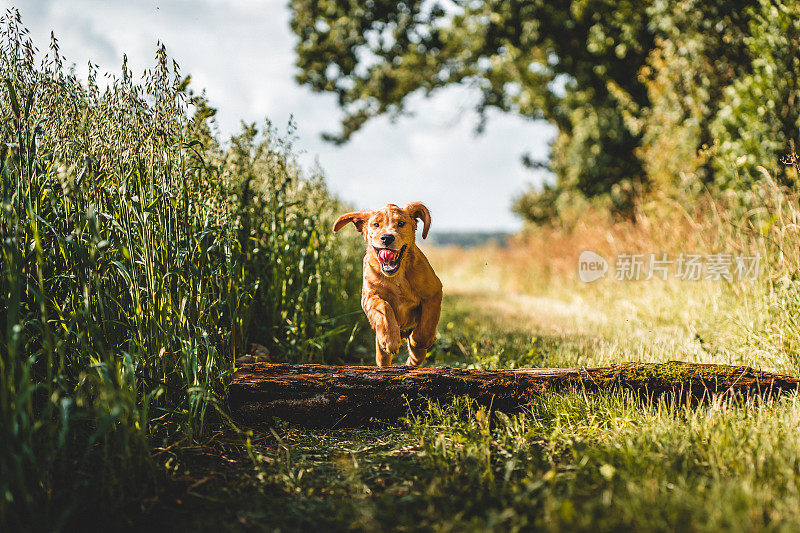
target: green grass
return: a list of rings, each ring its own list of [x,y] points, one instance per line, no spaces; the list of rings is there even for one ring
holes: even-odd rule
[[[216,463],[199,467],[196,460],[181,463],[189,482],[210,477],[196,498],[181,490],[180,505],[174,496],[162,498],[158,511],[142,520],[163,520],[207,530],[361,530],[438,531],[545,530],[549,531],[794,530],[800,526],[800,439],[795,430],[800,420],[800,399],[796,394],[768,400],[736,401],[721,398],[701,406],[684,405],[669,398],[647,403],[626,394],[594,395],[576,394],[542,396],[516,417],[488,413],[463,400],[410,413],[404,421],[376,430],[310,430],[284,425],[252,435],[249,446],[231,444],[241,473],[234,485],[221,479],[232,469],[217,456]],[[533,365],[563,358],[599,357],[617,343],[613,339],[566,334],[546,336],[530,321],[527,328],[512,317],[494,313],[489,320],[481,295],[445,298],[442,336],[435,350],[439,362],[462,366]]]

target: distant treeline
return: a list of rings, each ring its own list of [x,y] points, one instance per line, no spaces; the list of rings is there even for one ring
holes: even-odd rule
[[[435,246],[455,246],[463,248],[477,247],[489,244],[494,244],[501,247],[506,247],[508,237],[512,234],[505,232],[462,232],[455,231],[451,232],[433,232],[426,241]]]
[[[516,200],[514,209],[527,220],[539,222],[579,215],[591,204],[624,216],[653,198],[693,202],[699,195],[732,198],[746,206],[755,202],[751,185],[765,176],[759,165],[773,173],[780,185],[793,185],[797,172],[785,163],[798,137],[800,58],[800,0],[590,0],[579,2],[556,0],[462,1],[443,2],[377,0],[364,4],[292,0],[292,28],[300,38],[297,47],[298,80],[316,90],[337,93],[344,115],[341,132],[328,138],[343,143],[369,119],[382,114],[402,114],[408,96],[456,84],[469,84],[482,94],[477,107],[482,125],[490,108],[552,122],[559,130],[548,161],[524,160],[531,167],[550,168],[558,177],[554,185],[528,191]]]

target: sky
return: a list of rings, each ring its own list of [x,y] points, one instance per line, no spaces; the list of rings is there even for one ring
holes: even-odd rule
[[[268,117],[276,126],[284,126],[292,115],[296,123],[301,164],[308,169],[319,164],[333,193],[358,209],[380,208],[387,203],[402,205],[412,201],[424,201],[432,214],[432,231],[516,231],[523,222],[511,212],[512,199],[531,185],[552,178],[544,171],[532,171],[522,166],[520,157],[527,152],[535,159],[545,159],[555,131],[551,124],[493,111],[484,134],[474,134],[478,118],[473,110],[477,95],[465,87],[447,87],[429,98],[413,95],[409,109],[413,114],[393,121],[383,116],[372,120],[341,147],[321,140],[321,133],[338,131],[341,113],[332,94],[316,93],[295,83],[294,47],[297,38],[289,28],[288,0],[0,0],[0,8],[17,7],[39,50],[48,48],[50,31],[55,31],[63,54],[84,76],[90,59],[103,72],[119,73],[123,54],[127,54],[130,69],[137,75],[153,64],[157,42],[162,41],[185,75],[190,73],[196,92],[204,88],[212,106],[218,108],[217,125],[223,141],[238,130],[242,121],[261,123]]]

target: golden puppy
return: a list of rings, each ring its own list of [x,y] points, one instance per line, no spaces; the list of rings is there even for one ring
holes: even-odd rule
[[[351,221],[366,241],[367,249],[363,264],[362,307],[376,335],[376,360],[378,366],[389,366],[401,343],[401,339],[407,339],[409,350],[408,364],[418,366],[425,360],[427,350],[433,344],[440,315],[442,296],[442,285],[426,258],[415,244],[415,233],[418,218],[423,221],[422,238],[427,236],[431,222],[429,210],[421,203],[415,202],[401,208],[391,203],[377,211],[361,211],[344,214],[337,219],[333,229],[335,233]]]

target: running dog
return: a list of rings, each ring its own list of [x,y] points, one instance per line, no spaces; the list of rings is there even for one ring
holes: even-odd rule
[[[407,339],[409,351],[407,364],[417,367],[424,361],[427,351],[433,344],[440,315],[442,296],[442,285],[427,259],[415,243],[415,233],[418,219],[423,222],[422,238],[427,236],[431,223],[430,212],[421,202],[413,202],[402,208],[390,203],[378,211],[361,211],[344,214],[337,219],[333,228],[334,233],[352,222],[366,242],[366,253],[363,263],[362,307],[376,335],[376,361],[378,366],[391,366],[394,355],[398,352],[402,339]]]

